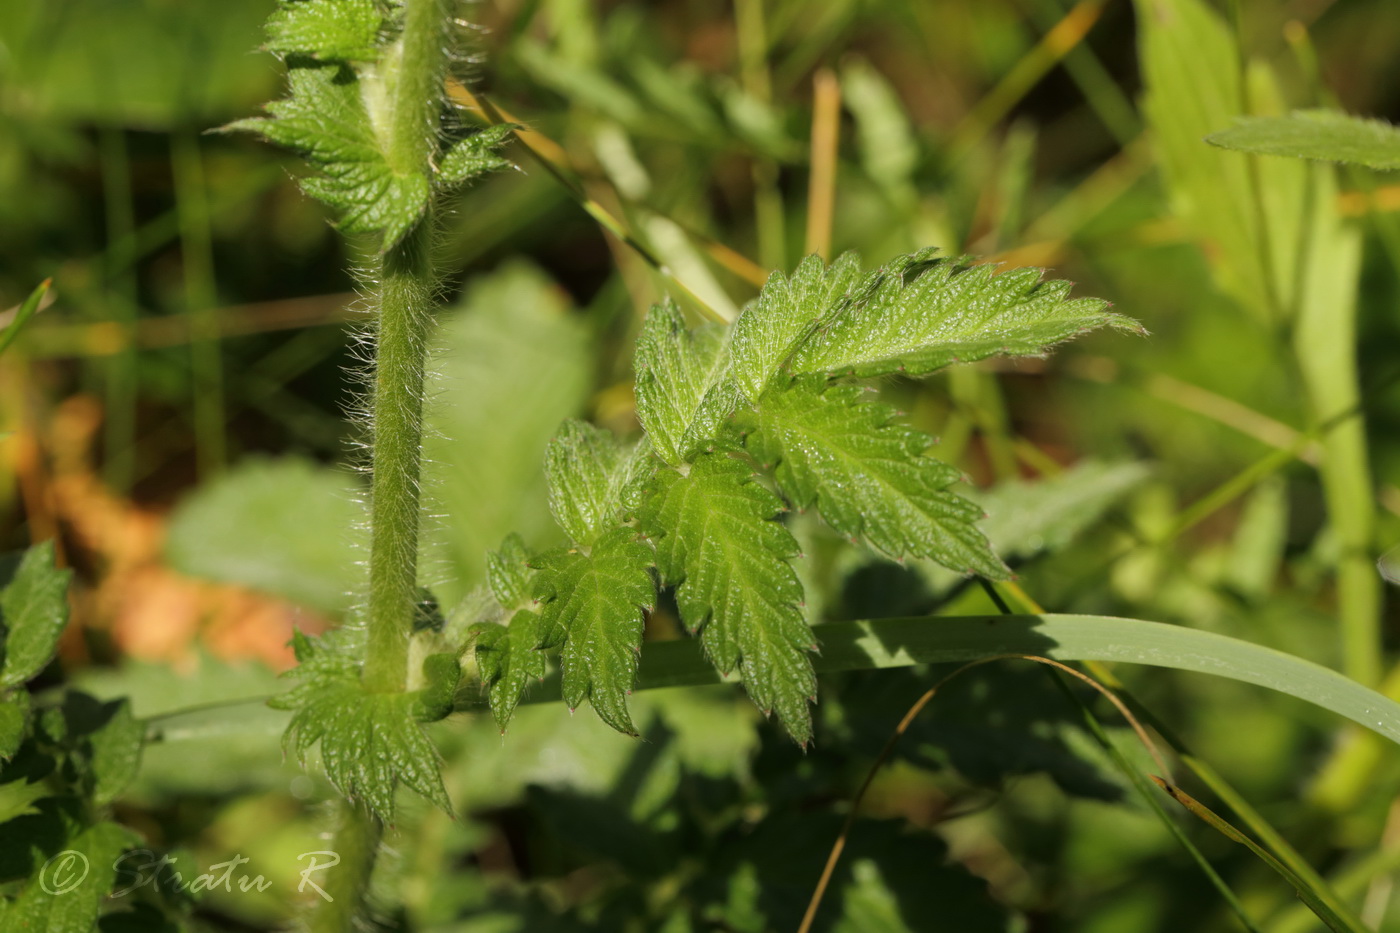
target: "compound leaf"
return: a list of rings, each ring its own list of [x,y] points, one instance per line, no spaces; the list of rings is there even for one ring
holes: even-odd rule
[[[651,549],[637,540],[633,529],[616,528],[600,537],[588,553],[560,550],[543,558],[537,593],[547,599],[542,612],[546,643],[563,639],[561,688],[565,701],[574,709],[586,697],[605,723],[626,734],[638,734],[626,707],[626,697],[633,688],[642,636],[643,620],[641,609],[650,609],[655,603],[655,586],[649,570],[654,561]]]
[[[756,411],[757,430],[746,439],[750,450],[763,462],[776,465],[775,476],[782,491],[800,508],[816,505],[827,522],[846,537],[863,536],[873,547],[896,559],[907,556],[932,558],[954,570],[1005,580],[1010,575],[975,523],[984,516],[982,509],[948,489],[963,478],[958,470],[923,453],[933,442],[927,435],[892,421],[897,413],[886,404],[860,401],[866,391],[854,386],[821,387],[806,379],[781,392],[769,392]]]
[[[72,571],[56,568],[53,542],[47,541],[33,546],[26,551],[13,577],[0,595],[0,620],[4,627],[4,659],[0,669],[0,689],[23,684],[41,671],[55,653],[58,640],[68,620],[67,588]]]
[[[1385,121],[1354,116],[1336,111],[1318,110],[1302,110],[1287,116],[1257,117],[1237,117],[1233,127],[1206,136],[1205,141],[1218,147],[1254,153],[1359,165],[1378,170],[1400,170],[1400,129]]]
[[[686,472],[662,469],[656,476],[640,517],[646,530],[658,536],[655,558],[664,584],[677,585],[676,597],[683,621],[692,632],[698,629],[709,660],[726,675],[737,667],[750,696],[765,713],[775,712],[793,739],[805,744],[811,733],[809,702],[815,695],[815,679],[808,651],[815,648],[815,638],[798,608],[804,593],[789,560],[798,553],[796,541],[785,527],[771,519],[783,506],[774,494],[751,480],[751,469],[723,453],[699,455]]]
[[[546,661],[544,652],[540,650],[540,618],[538,613],[522,608],[512,616],[508,627],[497,623],[479,623],[472,628],[476,636],[475,656],[483,681],[488,685],[488,701],[499,729],[504,733],[515,708],[528,687],[545,677]]]
[[[419,172],[397,173],[391,167],[380,147],[361,96],[355,69],[344,63],[324,63],[300,57],[290,60],[288,74],[290,97],[267,104],[269,116],[240,120],[228,125],[225,130],[254,132],[301,155],[318,173],[302,180],[303,191],[340,212],[339,229],[350,234],[383,232],[382,249],[392,248],[423,217],[432,195],[428,177]]]
[[[647,462],[645,445],[624,446],[609,432],[578,420],[566,420],[547,448],[545,468],[550,490],[550,505],[557,522],[578,545],[589,545],[606,529],[610,527],[623,499],[623,491]]]
[[[935,259],[929,249],[896,259],[867,279],[850,301],[840,302],[794,354],[790,364],[793,373],[850,374],[864,378],[899,372],[922,376],[956,362],[970,362],[996,355],[1040,355],[1055,344],[1103,325],[1141,331],[1133,321],[1108,311],[1108,302],[1091,298],[1069,299],[1070,282],[1041,280],[1042,269],[1016,269],[998,273],[993,265],[972,265],[966,260]]]
[[[817,255],[807,256],[789,277],[775,271],[769,278],[756,301],[747,306],[735,323],[731,346],[732,367],[731,377],[750,400],[757,400],[793,350],[853,287],[860,276],[859,260],[853,252],[847,252],[828,269]]]
[[[270,16],[266,25],[268,39],[264,47],[269,51],[280,54],[303,54],[321,60],[370,61],[378,57],[378,40],[383,21],[376,0],[284,0]]]
[[[714,439],[735,404],[734,390],[724,375],[728,365],[724,328],[709,324],[693,331],[687,329],[678,306],[669,300],[651,308],[638,339],[636,355],[636,399],[638,416],[657,453],[667,462],[675,466],[687,460]]]

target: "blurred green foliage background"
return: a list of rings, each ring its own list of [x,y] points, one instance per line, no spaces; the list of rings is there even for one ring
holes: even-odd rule
[[[1380,627],[1368,650],[1378,672],[1394,661],[1396,599],[1345,575],[1400,541],[1400,291],[1400,182],[1350,171],[1331,178],[1194,145],[1216,115],[1322,104],[1400,118],[1400,7],[1380,0],[1238,0],[1217,10],[1198,0],[770,0],[631,2],[484,0],[463,7],[477,38],[457,77],[528,127],[531,146],[643,240],[689,290],[718,310],[741,307],[771,268],[791,268],[813,244],[875,263],[925,244],[1053,269],[1147,326],[1150,339],[1094,335],[1042,362],[965,367],[923,384],[892,380],[884,389],[981,488],[992,537],[1047,609],[1133,616],[1215,630],[1342,667],[1344,616]],[[63,669],[97,694],[132,694],[139,716],[272,691],[291,628],[334,625],[356,576],[353,370],[356,256],[296,187],[292,159],[248,139],[209,132],[279,94],[280,65],[258,49],[266,0],[0,0],[0,309],[15,306],[46,276],[55,296],[0,367],[0,533],[8,550],[55,534],[80,580]],[[525,708],[503,741],[487,717],[435,726],[459,820],[410,807],[378,878],[386,927],[407,930],[793,930],[850,798],[905,708],[932,682],[932,671],[836,675],[823,681],[816,747],[804,754],[726,690],[659,691],[634,698],[642,742],[550,705]],[[1042,674],[1011,665],[972,673],[920,719],[875,785],[816,930],[1238,930],[1240,922]],[[581,415],[623,433],[635,430],[629,353],[642,314],[672,284],[595,222],[519,143],[508,152],[521,168],[481,183],[453,204],[432,389],[426,577],[441,605],[467,614],[486,551],[510,531],[550,544],[540,457],[561,418]],[[1290,699],[1188,675],[1118,672],[1314,864],[1374,930],[1400,930],[1391,883],[1400,860],[1400,760]],[[211,892],[186,909],[192,929],[272,929],[295,909],[296,854],[314,847],[320,785],[280,759],[277,718],[252,703],[237,736],[190,732],[153,747],[122,815],[152,843],[206,865],[240,852],[279,883],[262,896]],[[855,557],[799,516],[817,618],[993,610],[982,592],[930,570]],[[1311,298],[1323,333],[1356,326],[1350,454],[1311,434],[1337,366],[1294,352],[1288,286],[1310,262],[1338,273],[1338,284]],[[1262,931],[1322,929],[1274,873],[1183,810],[1171,812]],[[840,106],[835,136],[813,127],[823,95]],[[648,625],[657,638],[675,627],[663,607]],[[1250,185],[1275,202],[1252,217]],[[831,185],[814,167],[836,154]]]

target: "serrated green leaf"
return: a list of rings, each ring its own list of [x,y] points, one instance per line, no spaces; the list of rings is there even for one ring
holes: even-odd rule
[[[362,100],[356,72],[348,64],[323,63],[307,58],[289,62],[290,97],[267,104],[268,117],[244,119],[228,125],[225,130],[254,132],[301,155],[318,173],[302,180],[302,188],[308,194],[340,212],[339,228],[349,234],[383,232],[382,249],[388,250],[398,243],[423,217],[432,195],[428,178],[419,172],[395,173],[384,156]]]
[[[0,595],[0,621],[4,627],[4,661],[0,668],[0,688],[16,687],[38,674],[54,655],[58,640],[68,620],[67,588],[72,571],[56,569],[53,542],[47,541],[33,546],[27,550],[13,578]]]
[[[933,443],[929,436],[893,421],[897,412],[885,404],[861,401],[866,391],[853,385],[823,389],[806,379],[781,392],[770,392],[757,408],[757,430],[748,436],[747,445],[759,460],[774,467],[779,487],[802,509],[816,504],[826,522],[846,537],[863,536],[871,546],[898,560],[906,556],[931,558],[955,570],[1003,580],[1010,575],[975,523],[984,516],[981,508],[948,489],[963,479],[960,471],[923,453]]]
[[[499,604],[508,611],[522,608],[533,601],[530,591],[531,570],[528,564],[529,553],[519,534],[512,533],[506,537],[499,550],[488,552],[486,563],[488,581],[492,592]]]
[[[112,708],[105,724],[91,734],[89,738],[92,748],[91,771],[93,782],[93,801],[99,805],[105,805],[118,797],[138,773],[145,734],[145,724],[132,714],[130,703],[124,699],[106,705]]]
[[[790,277],[776,271],[769,277],[756,301],[747,306],[735,323],[731,344],[731,377],[752,402],[757,400],[791,353],[852,289],[860,276],[859,259],[853,252],[843,255],[828,269],[816,255],[806,257]]]
[[[798,347],[790,363],[792,373],[850,374],[867,377],[899,372],[915,375],[928,374],[956,362],[970,362],[996,355],[1040,355],[1054,345],[1100,326],[1141,331],[1133,321],[1108,311],[1108,303],[1094,298],[1069,299],[1070,282],[1041,280],[1042,269],[1028,268],[999,272],[990,264],[972,265],[966,260],[934,259],[929,249],[897,259],[867,279],[849,301],[839,303],[808,340]]]
[[[711,446],[723,423],[733,410],[736,402],[733,386],[724,377],[728,364],[725,329],[712,324],[688,331],[678,307],[669,300],[650,309],[638,340],[635,364],[637,414],[656,452],[672,466],[686,461],[703,448]]]
[[[527,688],[546,676],[546,656],[539,648],[541,642],[539,613],[522,609],[514,614],[508,627],[493,623],[481,623],[473,627],[476,637],[475,655],[483,680],[489,687],[488,696],[491,709],[499,729],[504,733],[514,710]]]
[[[378,4],[373,0],[284,0],[269,18],[266,27],[268,40],[264,48],[274,53],[290,55],[305,55],[321,60],[369,61],[378,57],[378,36],[383,23]]]
[[[0,824],[17,817],[41,812],[31,804],[52,792],[42,783],[30,783],[22,778],[0,784]]]
[[[30,694],[24,690],[18,690],[0,700],[0,764],[7,762],[15,755],[27,734],[30,709]]]
[[[699,456],[687,471],[660,470],[653,481],[651,495],[639,515],[646,530],[658,536],[655,558],[664,583],[677,586],[676,598],[684,622],[691,631],[699,630],[709,660],[725,675],[738,667],[749,694],[765,713],[776,712],[792,738],[804,744],[811,735],[809,704],[817,688],[808,651],[815,647],[815,637],[799,611],[803,590],[789,561],[797,554],[797,544],[786,527],[770,519],[783,507],[779,498],[751,479],[751,470],[743,463],[718,452]]]
[[[643,445],[622,445],[610,432],[570,418],[562,424],[546,451],[545,469],[550,491],[549,498],[551,509],[558,523],[578,545],[588,545],[612,525],[622,503],[624,491],[645,467],[647,450]]]
[[[456,186],[487,173],[509,167],[511,163],[493,151],[509,140],[515,128],[513,124],[497,124],[482,129],[468,137],[456,141],[448,149],[440,161],[437,179],[440,184],[447,186]]]
[[[365,691],[360,682],[358,665],[347,655],[330,649],[322,640],[305,644],[306,655],[300,667],[290,672],[300,680],[297,687],[268,701],[274,708],[295,710],[283,738],[284,748],[304,763],[307,750],[319,743],[322,762],[328,779],[347,799],[364,801],[371,811],[387,823],[393,823],[395,786],[400,782],[450,814],[452,805],[441,780],[437,753],[417,719],[419,697],[412,693],[378,693]]]
[[[1382,120],[1362,118],[1336,111],[1320,110],[1302,110],[1287,116],[1255,117],[1237,117],[1233,127],[1206,135],[1205,141],[1218,147],[1260,154],[1286,156],[1310,160],[1352,164],[1385,171],[1400,170],[1400,128]]]
[[[117,859],[124,850],[141,844],[141,838],[126,828],[110,821],[88,827],[67,841],[65,851],[58,853],[43,866],[37,876],[30,879],[24,889],[1,918],[5,929],[35,933],[89,933],[96,928],[99,908],[115,880]]]
[[[541,611],[546,643],[554,632],[562,633],[561,684],[564,700],[575,709],[586,697],[601,718],[623,734],[637,734],[625,704],[634,682],[643,629],[642,609],[650,609],[655,603],[655,587],[649,569],[653,562],[653,552],[629,528],[616,528],[601,536],[586,555],[578,551],[560,551],[543,559],[536,592],[548,599]]]
[[[314,704],[299,709],[288,728],[289,742],[303,761],[306,751],[318,741],[326,774],[339,791],[350,799],[362,799],[374,813],[387,822],[393,821],[395,785],[401,782],[449,814],[452,806],[441,781],[436,752],[414,716],[414,697],[408,694],[377,694],[364,692],[356,682],[344,682],[327,686]]]

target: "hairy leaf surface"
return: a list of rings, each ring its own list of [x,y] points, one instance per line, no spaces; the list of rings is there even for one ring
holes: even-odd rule
[[[369,61],[378,57],[378,36],[383,23],[379,7],[375,0],[284,0],[270,16],[266,25],[267,37],[266,50],[281,54],[304,54],[320,60]]]
[[[996,355],[1040,355],[1053,345],[1103,325],[1139,330],[1131,320],[1108,311],[1108,302],[1090,298],[1069,299],[1070,282],[1040,280],[1042,270],[1031,268],[997,272],[995,265],[972,265],[964,260],[935,259],[929,249],[897,259],[869,277],[850,301],[840,303],[793,355],[791,368],[794,373],[851,374],[862,378],[900,372],[916,375],[928,374],[956,362],[970,362]]]
[[[509,534],[498,551],[487,552],[486,569],[489,585],[498,603],[508,611],[522,608],[533,601],[530,591],[531,570],[528,565],[529,553],[519,534]]]
[[[362,689],[358,664],[350,655],[332,651],[298,632],[293,638],[300,666],[290,673],[300,680],[295,688],[268,701],[275,708],[295,711],[284,736],[284,747],[304,763],[307,751],[318,742],[325,771],[332,784],[348,799],[363,800],[384,822],[393,822],[395,784],[402,783],[450,814],[451,804],[441,780],[437,754],[415,716],[418,697],[412,693],[374,693]]]
[[[37,675],[54,655],[58,640],[68,619],[67,589],[72,571],[56,568],[53,542],[47,541],[30,547],[25,553],[13,577],[0,595],[0,622],[4,625],[3,644],[4,659],[0,669],[0,688],[15,687]]]
[[[557,522],[577,544],[588,545],[609,528],[622,503],[623,491],[647,464],[648,445],[623,445],[609,432],[578,420],[566,420],[547,448],[545,468],[550,490],[550,505]]]
[[[339,228],[349,234],[383,232],[382,249],[392,248],[424,216],[432,193],[428,178],[419,172],[397,173],[390,166],[377,139],[363,102],[356,73],[349,65],[297,59],[289,63],[290,97],[267,104],[269,116],[235,121],[227,129],[254,132],[301,155],[318,173],[302,180],[303,191],[340,212]]]
[[[546,656],[540,649],[540,615],[532,610],[522,609],[513,615],[508,626],[492,623],[480,623],[472,628],[476,635],[475,655],[483,681],[487,685],[489,704],[499,729],[504,733],[514,710],[529,686],[544,678],[546,671]]]
[[[484,174],[509,167],[511,162],[493,152],[510,138],[515,126],[510,124],[497,124],[483,129],[452,144],[443,156],[439,168],[438,181],[446,186],[458,185]]]
[[[578,551],[557,551],[542,559],[542,569],[537,581],[537,594],[547,599],[542,614],[545,643],[563,642],[561,656],[563,697],[573,709],[586,697],[604,721],[625,734],[637,734],[625,704],[634,682],[643,629],[642,609],[650,609],[655,603],[655,587],[650,571],[654,559],[651,549],[637,540],[633,529],[617,528],[600,537],[587,555]]]
[[[981,508],[948,489],[963,478],[958,470],[922,453],[933,443],[929,436],[893,421],[896,412],[886,404],[860,401],[866,393],[860,387],[838,386],[824,390],[809,379],[782,392],[769,393],[757,410],[758,430],[748,437],[748,448],[764,463],[776,466],[776,478],[783,492],[800,508],[815,505],[835,530],[852,539],[862,535],[873,547],[892,557],[929,557],[957,571],[1004,579],[1009,574],[975,523],[984,516]]]
[[[828,269],[815,254],[805,258],[790,277],[775,271],[767,280],[757,300],[747,307],[735,323],[731,345],[732,365],[731,376],[751,401],[757,400],[791,353],[852,289],[860,277],[859,259],[853,252],[847,252]]]
[[[735,405],[734,390],[724,376],[728,366],[725,329],[711,325],[688,331],[678,307],[670,300],[652,307],[640,333],[636,354],[636,398],[638,415],[657,453],[671,465],[681,464],[712,441]]]
[[[640,517],[647,530],[657,535],[656,560],[664,583],[678,586],[676,596],[684,623],[692,631],[699,630],[708,658],[725,675],[738,668],[748,693],[765,713],[776,712],[788,732],[801,744],[811,737],[809,704],[817,686],[808,654],[816,639],[799,610],[803,590],[789,561],[799,552],[795,540],[784,526],[770,519],[782,508],[781,500],[751,478],[750,468],[722,453],[700,455],[686,472],[664,469],[658,473]]]

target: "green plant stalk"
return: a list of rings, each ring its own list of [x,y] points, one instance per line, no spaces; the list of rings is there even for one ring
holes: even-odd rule
[[[189,131],[177,131],[171,137],[171,154],[174,177],[186,303],[192,318],[193,338],[190,345],[190,355],[197,466],[201,477],[207,477],[218,471],[226,461],[225,448],[222,363],[217,318],[214,313],[216,301],[209,210],[202,155],[196,138]]]
[[[420,480],[423,392],[426,343],[437,292],[431,257],[434,228],[430,211],[398,244],[388,249],[381,260],[373,389],[373,434],[368,645],[362,677],[366,689],[378,692],[401,692],[407,684],[409,647],[417,595],[417,557],[420,514]],[[386,56],[384,80],[390,96],[385,153],[395,172],[431,174],[443,96],[446,30],[451,15],[447,0],[408,0],[402,36]]]
[[[409,233],[399,246],[389,251],[383,258],[373,393],[373,439],[368,650],[363,671],[365,688],[378,692],[402,692],[407,683],[409,647],[417,595],[417,556],[420,510],[421,424],[426,342],[434,293],[430,256],[431,222],[426,220]]]
[[[317,897],[307,919],[307,925],[311,933],[345,933],[359,928],[364,919],[363,908],[382,834],[382,823],[364,811],[359,804],[338,798],[331,805],[334,809],[334,830],[325,856],[319,859],[320,865],[331,861],[331,853],[339,857],[339,862],[314,875],[313,879],[324,891],[326,897]]]
[[[1329,521],[1339,544],[1337,598],[1341,627],[1344,671],[1360,683],[1375,687],[1381,679],[1381,580],[1374,567],[1373,543],[1376,505],[1368,459],[1356,349],[1356,281],[1338,282],[1330,273],[1333,266],[1351,267],[1359,275],[1360,238],[1329,223],[1313,221],[1312,199],[1318,174],[1330,169],[1312,168],[1309,175],[1309,205],[1297,265],[1307,270],[1296,289],[1297,314],[1292,335],[1297,363],[1308,399],[1312,423],[1320,428],[1321,478]],[[1326,269],[1316,260],[1316,256],[1326,256]]]
[[[754,160],[752,174],[759,261],[769,269],[786,268],[786,231],[783,198],[778,186],[779,167],[771,158],[759,154]],[[736,0],[737,37],[741,62],[741,76],[745,91],[767,106],[772,100],[772,84],[767,62],[768,52],[767,28],[762,0]]]
[[[134,339],[137,314],[135,280],[130,264],[116,245],[131,243],[135,226],[130,176],[130,162],[124,129],[109,127],[99,133],[108,251],[106,257],[106,283],[124,331],[124,345],[115,358],[108,363],[106,373],[105,428],[105,478],[110,487],[121,494],[130,490],[134,477],[137,391],[137,356]]]

